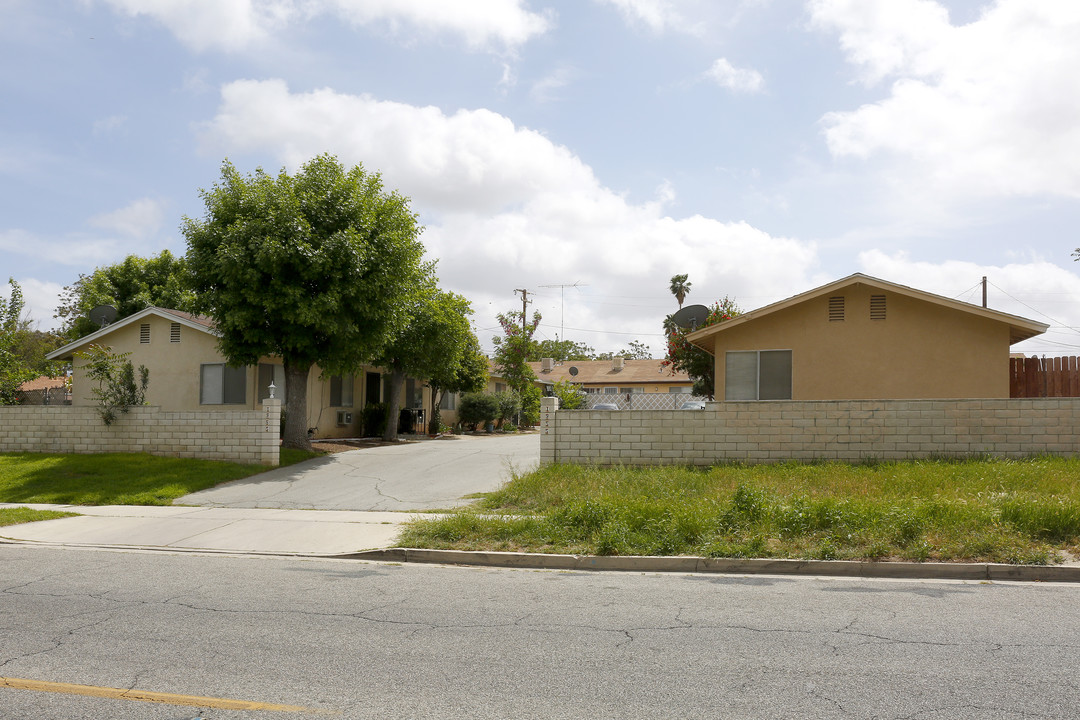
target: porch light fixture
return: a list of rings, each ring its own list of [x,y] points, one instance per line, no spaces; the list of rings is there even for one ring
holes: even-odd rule
[[[269,399],[275,399],[275,394],[276,386],[272,380],[268,387],[269,395]]]

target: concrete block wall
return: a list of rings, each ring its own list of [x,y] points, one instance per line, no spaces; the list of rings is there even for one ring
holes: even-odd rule
[[[681,464],[706,465],[728,461],[756,463],[790,460],[894,460],[946,456],[989,455],[1016,458],[1039,454],[1080,456],[1080,398],[1048,398],[964,400],[789,401],[707,403],[705,411],[558,411],[556,398],[545,398],[541,407],[541,463],[620,464],[630,465]]]
[[[136,407],[121,415],[113,425],[106,427],[93,407],[63,406],[0,406],[0,452],[88,453],[141,452],[164,456],[201,458],[253,464],[274,465],[279,464],[279,431],[281,399],[267,399],[260,410],[244,410],[224,412],[165,412],[156,407]]]

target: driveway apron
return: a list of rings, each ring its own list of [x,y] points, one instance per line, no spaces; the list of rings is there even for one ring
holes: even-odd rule
[[[539,434],[506,436],[458,436],[336,453],[187,495],[176,500],[174,504],[213,507],[343,510],[413,511],[448,508],[468,504],[465,495],[495,490],[514,473],[526,472],[536,467],[539,459]]]

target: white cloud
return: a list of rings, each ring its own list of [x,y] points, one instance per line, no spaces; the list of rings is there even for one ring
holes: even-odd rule
[[[702,32],[701,26],[690,21],[682,15],[671,0],[598,0],[599,2],[616,7],[628,23],[644,25],[654,32],[660,33],[669,30],[673,30],[695,34]]]
[[[811,0],[812,23],[818,28],[837,33],[848,60],[860,69],[862,79],[871,85],[892,77],[888,97],[851,111],[830,112],[822,118],[828,147],[835,157],[869,158],[878,155],[900,161],[897,169],[908,188],[921,188],[928,197],[949,198],[1054,195],[1080,198],[1080,166],[1072,160],[1080,154],[1080,42],[1080,4],[1070,0],[1000,0],[986,7],[979,19],[962,27],[949,24],[947,11],[932,0]]]
[[[530,90],[530,96],[535,102],[545,103],[559,100],[558,91],[572,82],[576,73],[572,67],[560,67],[555,71],[536,82]]]
[[[31,320],[33,326],[42,330],[56,326],[53,316],[63,287],[57,283],[24,277],[15,279],[23,293],[24,307],[23,318]],[[6,277],[0,280],[0,297],[10,300],[10,288]]]
[[[367,95],[347,95],[327,89],[291,94],[283,80],[238,81],[222,87],[222,103],[216,116],[203,130],[203,148],[212,154],[270,151],[292,168],[326,150],[334,150],[342,161],[381,171],[392,185],[406,188],[419,204],[435,209],[467,209],[484,212],[524,202],[542,189],[558,187],[586,192],[597,184],[591,170],[567,149],[553,143],[536,131],[516,127],[508,118],[487,110],[461,110],[449,116],[438,109],[377,100]]]
[[[981,288],[976,287],[984,275],[988,278],[988,307],[1051,325],[1046,334],[1013,346],[1013,351],[1054,355],[1080,355],[1080,275],[1037,257],[1031,257],[1025,261],[996,266],[963,261],[928,262],[911,260],[906,253],[888,253],[876,249],[860,253],[858,262],[860,270],[870,275],[922,290],[976,304],[981,304]]]
[[[98,135],[105,135],[110,134],[124,127],[128,119],[126,115],[115,115],[93,122],[93,134]]]
[[[761,92],[764,87],[764,78],[760,73],[752,69],[734,67],[727,59],[721,58],[716,60],[709,70],[705,72],[705,77],[715,82],[722,87],[738,92],[754,93]]]
[[[386,184],[411,197],[427,228],[423,238],[431,256],[439,259],[439,274],[444,285],[469,297],[477,308],[479,327],[494,326],[493,313],[514,309],[513,288],[582,281],[589,289],[567,295],[566,327],[633,333],[644,339],[659,331],[663,316],[675,309],[666,285],[673,274],[691,271],[698,302],[706,303],[725,295],[778,298],[790,295],[792,287],[808,287],[816,258],[815,246],[789,238],[776,238],[745,223],[695,216],[677,219],[665,213],[675,191],[667,182],[659,187],[655,200],[636,204],[603,185],[581,158],[535,131],[515,126],[510,119],[485,109],[452,112],[324,91],[291,94],[283,81],[243,81],[224,86],[218,115],[203,128],[203,145],[217,154],[268,153],[291,168],[321,152],[334,152],[344,164],[363,162],[367,170],[382,170]],[[607,350],[619,347],[632,336],[577,333],[568,336]],[[534,307],[545,313],[548,337],[557,332],[559,306],[543,306],[541,292]],[[651,338],[652,347],[661,353],[662,343]],[[555,303],[559,293],[548,291],[548,300]]]
[[[530,12],[521,0],[471,0],[465,3],[451,3],[444,0],[102,0],[117,11],[132,17],[147,16],[166,26],[181,42],[197,51],[212,49],[237,52],[265,43],[289,25],[304,22],[321,15],[327,15],[357,25],[381,24],[396,35],[418,32],[422,35],[448,33],[460,36],[471,49],[495,47],[513,49],[551,28],[554,22],[552,14]]]
[[[123,245],[114,238],[104,238],[80,232],[68,233],[60,237],[50,237],[40,236],[22,229],[0,230],[0,251],[37,259],[47,258],[52,262],[69,266],[93,266],[121,255]]]
[[[148,198],[144,198],[135,201],[123,208],[95,216],[87,220],[90,226],[122,234],[134,238],[145,238],[153,235],[159,231],[162,225],[164,217],[164,209],[161,202]]]

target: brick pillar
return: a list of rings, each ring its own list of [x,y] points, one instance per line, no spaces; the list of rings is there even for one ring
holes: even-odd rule
[[[281,398],[267,398],[262,401],[264,419],[258,441],[257,440],[261,465],[279,466],[280,460],[279,447],[280,423],[282,403]]]
[[[540,416],[541,416],[540,465],[548,465],[557,461],[556,442],[557,413],[559,408],[559,400],[555,397],[542,397],[541,401]]]

